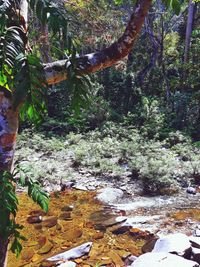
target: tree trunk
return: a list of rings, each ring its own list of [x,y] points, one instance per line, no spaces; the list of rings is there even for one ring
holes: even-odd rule
[[[5,240],[0,237],[0,267],[6,267],[7,263],[7,253],[8,241],[9,243],[8,239],[6,240]]]
[[[41,54],[41,58],[43,63],[52,62],[50,47],[49,38],[49,34],[48,27],[47,25],[43,25],[40,23],[39,22],[38,29],[40,31],[40,35],[39,40],[38,39]]]
[[[0,91],[0,171],[12,171],[13,165],[14,153],[15,149],[17,132],[18,128],[18,112],[12,110],[12,106],[11,99],[5,95],[4,91]],[[0,233],[0,267],[5,267],[6,265],[7,252],[7,248],[9,240],[7,239],[8,240],[3,239],[2,235]],[[2,222],[1,217],[0,215],[0,225],[4,227],[4,226],[6,222]],[[9,214],[8,212],[7,221],[9,220]]]
[[[18,110],[13,110],[12,103],[12,97],[10,93],[2,87],[0,87],[0,172],[7,171],[13,171],[14,151],[15,153],[16,140],[18,129]],[[0,215],[0,230],[1,228],[0,235],[0,267],[7,267],[7,252],[9,241],[9,237],[5,238],[3,235],[4,231],[8,225],[10,217],[10,213],[8,211],[5,217]],[[22,19],[21,23],[22,23],[25,33],[27,29],[28,8],[28,4],[27,0],[21,0],[19,5],[20,15]]]
[[[192,29],[193,23],[194,11],[195,3],[191,0],[189,0],[188,9],[188,16],[187,23],[185,44],[184,59],[184,63],[187,63],[189,60],[189,54],[191,39]]]

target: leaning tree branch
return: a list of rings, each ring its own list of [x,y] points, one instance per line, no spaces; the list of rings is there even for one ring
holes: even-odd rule
[[[139,0],[132,15],[131,16],[127,26],[122,36],[115,42],[109,47],[97,52],[93,53],[87,54],[76,59],[77,72],[80,74],[87,74],[95,72],[104,69],[113,65],[123,58],[127,56],[131,50],[135,42],[144,22],[146,16],[151,6],[152,0]],[[72,63],[67,60],[60,60],[51,63],[45,64],[44,68],[46,80],[49,85],[58,83],[64,80],[68,79],[68,69]]]

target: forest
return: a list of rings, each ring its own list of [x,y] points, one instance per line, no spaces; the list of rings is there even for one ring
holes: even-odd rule
[[[0,0],[0,267],[45,267],[49,266],[72,267],[127,267],[200,267],[200,210],[199,206],[200,184],[200,5],[198,0]]]

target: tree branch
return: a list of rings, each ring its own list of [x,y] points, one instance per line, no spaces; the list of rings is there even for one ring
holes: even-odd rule
[[[80,74],[87,74],[95,72],[111,66],[118,62],[120,60],[128,55],[132,48],[142,27],[145,18],[151,6],[152,0],[139,0],[132,15],[131,16],[123,35],[115,42],[109,47],[97,52],[93,53],[87,54],[76,59],[77,72]],[[58,83],[68,78],[67,71],[71,64],[69,60],[61,60],[50,63],[44,65],[46,80],[49,85]]]

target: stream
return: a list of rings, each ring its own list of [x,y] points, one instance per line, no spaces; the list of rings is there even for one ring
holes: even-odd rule
[[[77,266],[128,266],[128,259],[131,255],[138,256],[142,253],[142,246],[156,237],[176,232],[184,233],[188,235],[199,234],[200,218],[199,200],[200,192],[193,196],[183,191],[177,195],[148,197],[139,195],[129,195],[125,194],[115,200],[108,203],[102,203],[96,197],[99,193],[95,191],[78,190],[69,188],[63,192],[52,192],[49,211],[46,215],[23,193],[19,193],[19,202],[20,206],[17,218],[17,222],[23,225],[22,235],[28,239],[23,242],[23,249],[21,255],[16,259],[14,255],[9,252],[8,261],[8,267],[13,267],[13,262],[16,267],[25,266],[29,267],[46,266],[57,266],[48,263],[44,260],[52,256],[80,245],[87,242],[92,242],[92,247],[89,254],[74,260]]]

